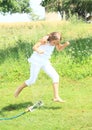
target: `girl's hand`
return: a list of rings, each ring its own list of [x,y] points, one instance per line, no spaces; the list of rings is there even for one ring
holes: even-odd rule
[[[42,54],[45,52],[42,50],[37,50],[37,53]]]
[[[68,46],[69,44],[70,46],[70,42],[67,41],[65,44]]]

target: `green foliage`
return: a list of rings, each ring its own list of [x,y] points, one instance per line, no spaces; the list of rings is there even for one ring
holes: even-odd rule
[[[87,12],[91,14],[92,10],[91,4],[92,6],[92,1],[90,0],[55,0],[57,1],[51,0],[43,0],[41,3],[42,6],[46,7],[46,10],[49,12],[50,11],[54,12],[52,11],[59,11],[62,16],[62,13],[60,12],[65,11],[67,16],[69,15],[69,11],[72,13],[70,14],[74,14],[73,15],[77,13],[79,16],[85,17],[85,12]]]
[[[16,12],[21,13],[30,13],[32,11],[30,5],[30,1],[28,0],[0,0],[0,12],[4,14],[8,13],[12,14],[13,13],[18,13]]]
[[[73,1],[69,1],[68,5],[68,9],[70,9],[72,14],[77,13],[80,17],[81,15],[83,19],[84,16],[84,19],[86,14],[84,13],[90,13],[91,15],[92,10],[91,6],[92,2],[91,0],[80,0],[76,1],[72,0]],[[68,11],[68,10],[67,9],[67,11]]]
[[[43,0],[41,3],[42,6],[45,7],[47,12],[59,11],[58,10],[58,6],[61,5],[57,2],[59,1],[49,0]]]
[[[61,53],[63,54],[56,55],[56,58],[53,58],[53,62],[55,67],[56,67],[58,71],[61,76],[67,76],[74,79],[80,79],[88,76],[92,76],[92,66],[91,68],[92,64],[92,43],[91,45],[92,41],[92,37],[87,37],[89,38],[79,38],[75,40],[72,40],[70,41],[71,45],[63,52]],[[60,61],[61,59],[61,63]],[[56,60],[57,59],[59,60]]]
[[[27,59],[32,53],[33,52],[32,47],[34,43],[43,36],[50,32],[55,31],[60,31],[60,33],[62,29],[63,40],[62,42],[69,40],[71,45],[61,52],[60,53],[55,50],[55,51],[51,59],[53,65],[62,77],[68,77],[74,79],[80,79],[84,78],[88,76],[92,76],[92,42],[91,31],[91,26],[92,25],[79,22],[81,23],[63,23],[59,22],[57,23],[39,22],[34,22],[33,24],[31,23],[24,25],[26,24],[15,25],[11,25],[1,26],[1,30],[2,30],[0,34],[1,35],[0,40],[1,45],[0,46],[0,63],[1,65],[0,70],[1,74],[0,78],[3,83],[4,79],[12,81],[13,80],[20,80],[22,76],[24,79],[29,76],[29,72],[27,67],[25,66],[28,66]],[[4,72],[5,65],[7,67]],[[50,26],[51,28],[48,27]]]

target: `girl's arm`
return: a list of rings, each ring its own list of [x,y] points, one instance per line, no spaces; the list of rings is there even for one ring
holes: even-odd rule
[[[58,44],[56,45],[56,49],[59,51],[61,51],[65,48],[71,43],[67,42],[63,44]]]
[[[43,50],[39,50],[39,48],[42,44],[43,45],[47,43],[48,36],[45,36],[40,40],[33,46],[33,50],[40,54],[43,54],[45,52]]]

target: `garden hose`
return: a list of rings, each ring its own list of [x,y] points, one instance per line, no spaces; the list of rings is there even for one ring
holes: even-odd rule
[[[28,107],[25,111],[20,113],[17,115],[7,118],[0,118],[0,120],[11,120],[19,117],[30,111],[31,113],[34,109],[38,108],[43,105],[42,101],[39,101],[32,106]]]

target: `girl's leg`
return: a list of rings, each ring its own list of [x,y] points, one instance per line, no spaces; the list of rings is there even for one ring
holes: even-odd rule
[[[59,76],[55,69],[54,69],[50,63],[49,63],[43,67],[43,70],[50,76],[53,81],[53,85],[54,99],[52,100],[59,102],[64,102],[59,96]]]
[[[25,84],[25,82],[17,88],[14,94],[15,97],[17,97],[22,90],[26,87],[28,86]]]
[[[17,97],[23,89],[30,85],[34,84],[38,76],[39,70],[40,72],[41,65],[32,63],[31,65],[30,72],[30,78],[27,80],[21,85],[16,89],[14,96]]]
[[[64,100],[59,97],[58,91],[59,83],[53,83],[53,87],[54,95],[54,99],[52,99],[56,102],[63,102],[61,103],[66,102]]]

